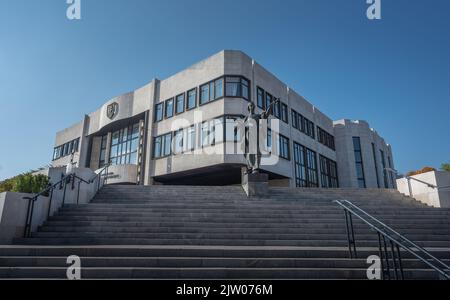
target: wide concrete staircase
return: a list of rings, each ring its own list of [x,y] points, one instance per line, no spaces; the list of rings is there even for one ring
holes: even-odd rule
[[[378,236],[366,225],[355,219],[355,230],[360,259],[349,259],[344,213],[332,200],[345,199],[357,205],[427,249],[449,264],[450,258],[450,210],[429,208],[395,191],[385,190],[353,190],[295,189],[273,188],[267,197],[249,200],[245,195],[241,187],[198,187],[164,186],[143,187],[129,186],[108,186],[103,188],[92,202],[86,205],[67,205],[51,218],[30,239],[16,239],[16,246],[0,247],[0,278],[66,278],[67,257],[73,255],[81,256],[82,278],[87,279],[332,279],[366,279],[367,257],[378,254]],[[405,253],[403,262],[406,279],[436,279],[438,275],[421,262]]]

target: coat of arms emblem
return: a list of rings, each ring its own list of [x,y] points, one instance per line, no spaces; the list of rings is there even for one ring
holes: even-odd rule
[[[119,104],[115,102],[109,105],[108,104],[107,111],[107,117],[112,120],[116,117],[119,111]]]

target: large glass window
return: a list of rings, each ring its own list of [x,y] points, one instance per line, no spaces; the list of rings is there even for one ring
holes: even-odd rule
[[[225,129],[226,135],[226,141],[229,142],[240,142],[242,134],[238,124],[239,117],[235,117],[227,116],[225,121],[226,131]]]
[[[174,141],[174,154],[179,154],[183,153],[184,135],[184,130],[182,129],[175,132]]]
[[[188,97],[187,106],[187,110],[191,110],[195,108],[197,105],[197,89],[193,89],[189,91],[188,92]]]
[[[298,113],[294,110],[292,110],[291,114],[292,124],[293,128],[298,129],[300,129],[299,124],[299,117]]]
[[[361,142],[359,137],[353,137],[354,152],[355,158],[355,163],[357,178],[359,188],[367,188],[366,183],[364,171],[364,166],[362,154]]]
[[[223,118],[218,118],[213,120],[207,121],[202,123],[201,135],[202,145],[204,147],[213,145],[224,142],[223,141],[224,135],[224,131]]]
[[[297,143],[294,143],[294,155],[295,169],[296,183],[297,187],[318,187],[318,177],[317,158],[315,152]]]
[[[266,109],[270,107],[273,101],[273,99],[272,95],[271,95],[268,93],[266,93],[266,97],[264,98],[266,98],[265,105]]]
[[[113,165],[137,164],[138,160],[139,136],[140,138],[139,129],[139,124],[134,124],[117,131],[112,134],[112,138],[110,154],[110,163]]]
[[[321,183],[323,188],[338,188],[339,186],[338,181],[337,166],[336,162],[321,155],[320,158]]]
[[[186,95],[182,94],[176,97],[176,114],[180,114],[184,112],[185,110],[185,96]]]
[[[163,109],[164,111],[164,103],[160,103],[160,104],[155,105],[155,122],[159,122],[163,120],[164,116]]]
[[[174,99],[170,99],[165,102],[165,116],[166,118],[170,118],[174,116]]]
[[[214,96],[213,100],[218,99],[222,97],[223,97],[223,79],[221,78],[214,82]]]

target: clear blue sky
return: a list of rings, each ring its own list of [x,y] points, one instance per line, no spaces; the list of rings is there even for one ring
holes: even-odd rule
[[[428,165],[437,167],[450,159],[450,0],[382,0],[382,21],[370,21],[365,17],[366,0],[165,0],[82,0],[82,21],[66,20],[66,0],[0,0],[0,179],[48,164],[51,159],[55,132],[80,120],[84,114],[95,110],[110,98],[139,87],[156,77],[162,79],[223,49],[239,49],[246,52],[332,118],[366,119],[393,145],[397,167],[402,173]]]

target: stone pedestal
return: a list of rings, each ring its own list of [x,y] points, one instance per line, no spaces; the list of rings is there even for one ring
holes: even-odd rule
[[[242,186],[248,197],[252,197],[267,196],[269,189],[269,174],[258,173],[252,174],[247,174],[243,169],[242,180]]]

